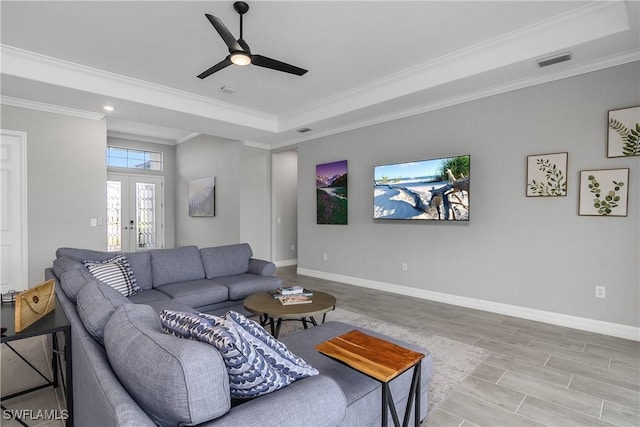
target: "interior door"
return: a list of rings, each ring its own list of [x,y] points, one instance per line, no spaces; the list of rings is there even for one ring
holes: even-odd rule
[[[0,279],[0,291],[4,293],[10,290],[23,290],[28,288],[27,257],[27,240],[26,205],[27,201],[26,188],[26,133],[7,130],[1,130],[0,143]]]
[[[130,252],[164,247],[163,204],[163,177],[127,174],[109,173],[107,184],[107,250]]]

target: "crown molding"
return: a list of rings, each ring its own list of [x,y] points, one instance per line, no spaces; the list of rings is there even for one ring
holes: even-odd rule
[[[431,103],[423,104],[416,107],[374,117],[323,131],[319,131],[310,136],[287,139],[272,145],[272,149],[279,149],[292,145],[333,135],[357,129],[417,115],[488,97],[555,81],[634,62],[640,61],[640,48],[599,60],[586,63],[580,66],[543,76],[525,79],[491,87],[482,90],[470,92],[457,96]]]
[[[64,115],[93,120],[102,120],[106,115],[102,113],[98,113],[65,107],[17,98],[6,96],[3,95],[0,99],[0,104],[29,109]]]
[[[596,2],[512,32],[474,45],[371,82],[311,104],[305,110],[278,117],[278,131],[282,132],[351,112],[417,92],[425,90],[491,70],[530,60],[629,29],[629,23],[626,5],[622,2]]]
[[[277,119],[275,115],[234,105],[191,93],[78,64],[7,45],[0,44],[2,59],[2,73],[64,87],[121,99],[185,113],[266,131],[273,132],[277,131]]]
[[[178,145],[182,143],[192,139],[203,134],[196,132],[190,134],[178,139],[175,141],[176,145]]]
[[[426,90],[480,73],[521,62],[534,60],[539,57],[630,29],[626,2],[617,1],[592,2],[584,6],[504,35],[477,44],[321,100],[293,113],[278,116],[264,112],[245,108],[191,93],[65,61],[6,45],[0,44],[2,59],[2,73],[19,77],[152,106],[248,128],[279,134],[373,106],[410,94]],[[280,142],[270,145],[244,141],[247,146],[277,148],[379,123],[431,111],[464,102],[562,78],[546,76],[499,86],[400,111],[381,115],[306,136],[296,135],[289,139],[284,135]],[[77,110],[54,106],[57,113],[66,114]],[[569,72],[568,77],[586,72],[580,68]],[[39,103],[30,103],[26,108],[39,109]],[[614,59],[601,67],[617,65]]]
[[[164,145],[175,145],[175,141],[171,140],[154,137],[134,134],[130,133],[117,131],[107,130],[107,137],[114,138],[145,142]]]
[[[273,145],[269,144],[252,141],[245,140],[243,141],[242,141],[244,146],[261,149],[267,150],[271,150]]]

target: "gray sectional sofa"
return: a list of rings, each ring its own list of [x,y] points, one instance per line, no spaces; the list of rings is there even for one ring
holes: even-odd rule
[[[210,426],[372,426],[381,424],[381,387],[378,382],[317,352],[314,345],[356,328],[346,323],[331,322],[286,336],[280,339],[294,353],[319,370],[320,374],[299,380],[273,393],[240,403],[231,401],[227,371],[221,356],[214,347],[202,342],[178,338],[163,331],[158,313],[165,309],[220,314],[230,310],[242,312],[241,302],[249,294],[279,287],[282,280],[273,276],[275,264],[253,258],[248,244],[235,245],[200,249],[189,247],[126,254],[141,291],[130,297],[126,297],[90,275],[81,261],[110,259],[115,254],[60,247],[52,268],[45,270],[46,277],[55,279],[58,299],[72,326],[74,422],[78,426],[170,426],[187,425]],[[428,388],[432,373],[431,356],[427,350],[364,330],[427,355],[422,363],[421,388],[421,419],[425,418],[428,405]],[[391,393],[402,418],[411,380],[411,372],[406,372],[391,382]]]

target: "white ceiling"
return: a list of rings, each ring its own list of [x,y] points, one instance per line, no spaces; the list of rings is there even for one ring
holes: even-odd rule
[[[390,120],[540,83],[629,62],[640,60],[639,3],[617,1],[597,2],[566,1],[323,1],[252,1],[244,22],[244,38],[254,52],[310,70],[301,77],[254,66],[231,66],[201,81],[196,75],[223,59],[228,53],[223,42],[204,15],[209,13],[219,17],[234,34],[239,37],[239,20],[231,1],[136,1],[119,2],[77,1],[1,1],[2,87],[3,104],[53,106],[102,114],[105,103],[116,107],[107,117],[110,135],[176,144],[199,132],[244,141],[253,145],[276,148],[385,120]],[[564,51],[571,51],[573,60],[541,69],[534,60]],[[304,126],[314,130],[304,135],[295,131]],[[227,95],[219,89],[227,85],[236,91]]]

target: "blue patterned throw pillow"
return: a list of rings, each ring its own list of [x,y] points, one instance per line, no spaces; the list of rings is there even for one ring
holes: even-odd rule
[[[213,345],[221,353],[229,375],[231,396],[235,398],[246,399],[264,395],[284,387],[299,379],[318,374],[317,370],[309,365],[305,361],[289,351],[285,345],[274,338],[255,322],[235,312],[231,311],[222,317],[199,313],[187,313],[165,310],[160,315],[163,327],[169,333],[179,337],[197,340]]]

